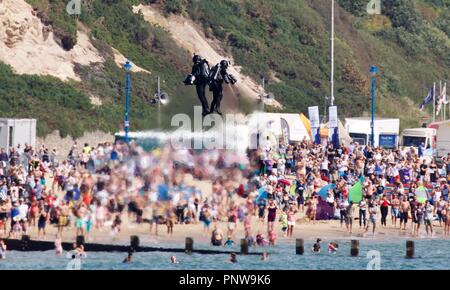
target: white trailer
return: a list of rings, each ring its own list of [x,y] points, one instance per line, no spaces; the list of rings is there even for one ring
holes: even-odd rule
[[[399,136],[400,120],[397,118],[375,118],[374,123],[374,147],[395,148],[398,146]],[[345,128],[348,132],[350,136],[353,140],[357,142],[361,145],[366,145],[370,143],[371,137],[371,117],[358,117],[354,118],[345,118]]]
[[[23,145],[26,143],[34,147],[36,142],[36,119],[18,119],[0,118],[0,148],[5,148],[9,153],[9,148],[15,147],[19,144]]]
[[[405,147],[413,147],[417,149],[422,143],[425,149],[436,149],[436,129],[432,128],[412,128],[410,129],[404,129],[401,136],[401,145]]]
[[[445,120],[447,121],[438,122],[430,124],[429,127],[437,129],[436,130],[436,156],[439,157],[445,156],[450,153],[450,120]]]

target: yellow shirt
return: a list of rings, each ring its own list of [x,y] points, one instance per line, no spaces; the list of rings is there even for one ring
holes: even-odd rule
[[[86,148],[85,146],[83,150],[86,154],[90,154],[91,150],[91,147],[89,146],[86,146]]]

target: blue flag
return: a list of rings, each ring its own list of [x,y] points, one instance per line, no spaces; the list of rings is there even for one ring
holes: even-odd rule
[[[321,127],[317,128],[317,130],[314,135],[314,143],[317,144],[321,144],[321,137],[320,132],[320,128]]]
[[[427,105],[433,101],[434,95],[434,86],[430,88],[427,95],[422,102],[419,107],[420,110],[422,111],[425,107]]]
[[[339,139],[338,128],[334,128],[332,136],[332,140],[333,148],[336,149],[339,147]]]

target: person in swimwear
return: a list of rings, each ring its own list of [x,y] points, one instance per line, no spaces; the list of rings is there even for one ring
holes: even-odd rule
[[[392,224],[396,229],[397,220],[400,216],[400,212],[399,209],[400,205],[400,201],[397,196],[398,195],[394,195],[392,200],[391,203],[391,220]]]
[[[293,206],[291,205],[288,211],[287,212],[288,227],[287,236],[291,238],[292,238],[293,234],[294,227],[296,222],[296,212],[297,212]]]
[[[311,210],[310,217],[312,221],[312,222],[314,225],[317,217],[317,213],[318,199],[317,195],[314,195],[310,202],[310,206]]]
[[[274,223],[276,218],[276,212],[277,208],[274,201],[273,199],[269,200],[268,209],[268,231],[273,231],[274,227]]]
[[[264,261],[268,259],[268,253],[267,252],[263,252],[261,258],[262,261]]]
[[[258,246],[265,246],[266,244],[266,240],[263,235],[259,232],[258,232],[256,236],[256,242]]]
[[[171,256],[171,263],[174,264],[178,264],[179,262],[177,260],[176,256],[172,255],[174,256]]]
[[[275,232],[273,230],[268,232],[269,246],[274,246],[276,242],[276,237],[277,237]]]
[[[333,253],[337,252],[339,246],[338,245],[336,242],[330,242],[328,246],[328,251],[329,253]]]
[[[320,244],[322,240],[320,238],[318,239],[317,239],[315,244],[313,245],[312,250],[313,253],[320,253],[321,249],[321,245]]]
[[[231,253],[230,256],[229,263],[237,263],[237,257],[235,253]]]
[[[132,262],[133,252],[131,251],[129,251],[127,256],[123,261],[123,263],[130,263]]]

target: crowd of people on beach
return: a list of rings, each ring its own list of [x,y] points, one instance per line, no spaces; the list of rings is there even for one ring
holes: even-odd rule
[[[0,149],[0,235],[9,238],[18,238],[36,228],[37,239],[46,239],[49,226],[57,227],[56,241],[61,241],[68,229],[73,229],[89,241],[92,232],[109,229],[112,236],[120,232],[125,217],[129,223],[148,224],[150,233],[158,234],[158,228],[165,224],[168,236],[173,234],[175,226],[202,223],[205,234],[211,235],[211,244],[218,246],[233,246],[239,226],[250,246],[275,245],[279,235],[292,238],[298,220],[314,223],[319,219],[338,219],[343,227],[352,235],[354,219],[358,221],[363,234],[371,228],[374,235],[378,227],[391,227],[406,230],[409,224],[412,235],[419,237],[423,226],[427,234],[432,235],[436,226],[443,227],[442,235],[450,235],[450,213],[448,201],[450,178],[450,155],[427,163],[413,148],[387,150],[351,143],[345,146],[320,145],[305,140],[294,144],[277,143],[242,153],[229,150],[205,150],[173,149],[169,143],[147,152],[135,143],[101,143],[96,146],[74,144],[67,156],[62,158],[56,148],[51,150],[44,145],[35,149],[27,144],[14,148]],[[349,200],[349,190],[358,182],[362,183],[362,196],[359,201]],[[199,189],[197,181],[212,182],[212,194],[206,194]],[[426,200],[417,197],[416,191],[424,186],[427,190]],[[318,193],[327,186],[326,197]],[[324,208],[330,213],[324,217]]]
[[[269,155],[273,148],[268,148],[262,154],[262,177],[269,171],[271,175],[280,177],[265,189],[270,194],[275,194],[274,198],[282,209],[282,220],[286,220],[286,216],[292,216],[292,206],[296,205],[298,211],[304,212],[313,224],[318,217],[319,204],[325,202],[328,206],[321,206],[321,211],[328,209],[331,213],[321,219],[339,219],[341,226],[345,226],[348,232],[352,234],[354,220],[358,219],[360,228],[366,233],[372,225],[372,233],[375,233],[377,222],[381,222],[381,227],[388,227],[387,219],[390,211],[391,227],[406,230],[407,224],[411,225],[411,235],[419,236],[421,225],[425,225],[426,234],[433,235],[433,225],[438,223],[443,228],[442,235],[449,235],[450,223],[450,213],[448,202],[450,179],[450,154],[438,160],[427,161],[415,148],[392,149],[374,148],[353,143],[334,149],[332,145],[324,146],[305,142],[295,145],[280,145],[275,154]],[[361,183],[362,190],[359,198],[353,200],[349,197],[349,193],[357,182]],[[284,185],[285,176],[292,176],[293,185],[289,187]],[[318,194],[322,189],[326,189],[325,196]],[[418,197],[418,190],[423,191]]]

